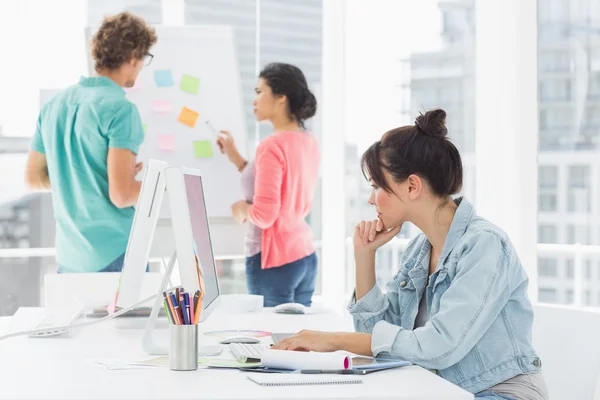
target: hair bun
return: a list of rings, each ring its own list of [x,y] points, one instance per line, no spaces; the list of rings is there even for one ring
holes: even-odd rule
[[[311,91],[307,87],[303,95],[303,103],[300,108],[297,114],[297,118],[300,120],[306,120],[313,117],[316,113],[317,109],[317,102],[315,97]]]
[[[445,124],[446,116],[446,112],[442,109],[435,109],[426,112],[425,114],[420,113],[420,115],[416,118],[415,122],[415,126],[426,135],[440,137],[445,137],[448,132]]]

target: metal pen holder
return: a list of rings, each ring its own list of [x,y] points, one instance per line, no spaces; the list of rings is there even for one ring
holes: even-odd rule
[[[184,325],[170,324],[170,341],[169,366],[171,370],[182,371],[190,371],[198,369],[198,325]]]

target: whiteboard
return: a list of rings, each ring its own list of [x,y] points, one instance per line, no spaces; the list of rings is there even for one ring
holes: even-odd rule
[[[143,68],[134,87],[126,90],[128,98],[138,107],[145,130],[145,140],[139,151],[138,160],[146,162],[150,159],[166,161],[171,166],[183,166],[198,169],[202,172],[206,195],[207,211],[210,217],[231,217],[231,204],[243,198],[237,169],[219,151],[215,143],[217,136],[206,124],[208,120],[216,130],[230,130],[241,153],[246,149],[246,125],[244,119],[241,82],[238,60],[235,50],[233,29],[229,26],[206,25],[202,26],[155,26],[159,41],[150,51],[154,56],[151,64]],[[97,28],[86,28],[88,48],[88,64],[91,76],[94,72],[90,49],[91,37]]]

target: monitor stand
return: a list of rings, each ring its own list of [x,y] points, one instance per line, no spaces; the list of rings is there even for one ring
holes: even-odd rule
[[[154,331],[156,327],[159,311],[163,308],[162,304],[164,299],[163,292],[167,290],[167,284],[170,280],[171,275],[177,258],[175,251],[170,258],[162,281],[155,299],[153,307],[149,317],[142,341],[143,349],[150,355],[169,355],[169,347],[168,343],[160,342],[159,344],[154,336]],[[220,354],[222,350],[222,346],[218,345],[206,345],[202,346],[198,345],[198,356],[214,356]]]

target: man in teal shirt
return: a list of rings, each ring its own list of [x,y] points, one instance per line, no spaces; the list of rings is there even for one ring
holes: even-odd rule
[[[56,244],[58,272],[116,272],[121,270],[134,215],[134,211],[141,185],[135,178],[141,167],[141,163],[136,163],[136,156],[145,136],[137,107],[127,99],[123,87],[132,87],[142,67],[151,61],[150,49],[156,42],[155,30],[140,18],[128,13],[122,13],[105,19],[93,39],[92,51],[97,77],[82,77],[78,83],[57,95],[43,106],[38,119],[26,170],[26,184],[34,190],[51,190],[56,224]]]

